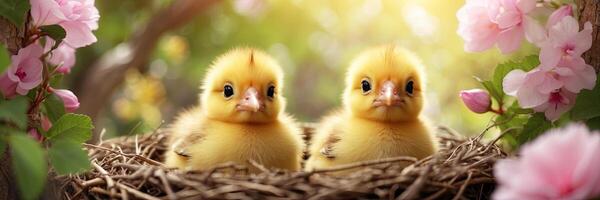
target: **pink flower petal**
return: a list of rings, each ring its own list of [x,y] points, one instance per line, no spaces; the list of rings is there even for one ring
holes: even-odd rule
[[[594,69],[591,65],[586,65],[582,70],[578,70],[574,72],[572,76],[569,76],[563,77],[565,85],[565,89],[575,93],[579,93],[581,89],[586,89],[590,90],[594,88],[596,81],[597,78],[596,73]]]
[[[93,35],[90,28],[84,23],[73,21],[68,22],[64,22],[60,24],[66,31],[66,38],[63,40],[72,47],[77,48],[86,46],[96,42],[97,38]]]
[[[572,55],[577,57],[581,56],[584,52],[590,49],[592,45],[592,31],[591,24],[590,22],[586,22],[584,26],[585,27],[582,31],[578,33],[573,37],[575,46],[576,47]]]
[[[573,12],[572,7],[571,5],[566,5],[561,7],[552,13],[549,18],[546,25],[546,28],[549,29],[554,25],[561,21],[564,17],[569,16],[573,16]]]
[[[518,1],[517,2],[517,6],[522,13],[528,13],[532,11],[536,8],[537,1],[535,0],[520,0]]]
[[[31,8],[31,15],[35,25],[40,26],[57,24],[62,21],[67,19],[64,15],[60,10],[60,6],[58,4],[55,0],[30,0]]]
[[[513,96],[515,96],[518,90],[523,84],[525,80],[527,73],[521,70],[513,70],[510,72],[504,77],[503,82],[503,89],[506,94]]]
[[[80,104],[77,97],[71,91],[63,89],[53,89],[53,93],[60,97],[64,104],[66,111],[71,112],[72,112],[79,108]]]
[[[16,92],[19,94],[23,95],[27,94],[28,90],[32,89],[41,83],[43,66],[42,62],[40,60],[43,50],[38,43],[33,43],[28,46],[24,48],[20,49],[17,55],[12,57],[12,61],[11,65],[7,71],[7,75],[10,80],[17,83]]]
[[[571,38],[575,36],[579,31],[579,25],[577,20],[571,16],[566,16],[562,18],[562,20],[558,23],[554,25],[549,29],[549,33],[550,37],[554,39],[557,43],[562,43],[569,40]]]
[[[61,43],[50,55],[48,59],[47,59],[50,64],[60,66],[57,68],[57,72],[65,74],[70,72],[71,68],[74,66],[76,57],[75,56],[75,49],[71,47],[65,43]],[[49,51],[54,45],[55,41],[50,38],[46,38],[46,43],[45,48],[44,46],[45,51]]]
[[[15,82],[8,78],[7,74],[5,73],[0,76],[0,91],[5,98],[11,98],[15,96],[16,94],[16,92],[17,82]]]
[[[498,38],[498,47],[504,55],[505,54],[511,53],[517,50],[521,45],[521,43],[524,37],[523,31],[523,27],[521,26],[515,26],[513,27],[508,29],[501,32]]]
[[[511,28],[512,27],[521,23],[521,15],[518,11],[514,10],[516,11],[507,11],[503,12],[497,16],[496,21],[501,29]]]
[[[457,12],[457,17],[459,22],[459,26],[457,32],[465,42],[465,51],[472,52],[478,52],[486,50],[494,46],[497,40],[498,34],[501,32],[497,25],[488,18],[488,11],[483,1],[476,0],[474,1],[470,1]]]
[[[536,20],[528,16],[527,15],[525,19],[523,22],[525,32],[525,36],[528,41],[532,43],[537,45],[539,47],[541,46],[542,42],[546,40],[547,36],[546,30]]]
[[[550,46],[545,46],[541,48],[539,58],[540,56],[540,62],[542,67],[545,68],[551,68],[556,66],[560,61],[563,52],[559,48],[555,48]]]
[[[498,161],[494,167],[494,174],[499,183],[492,197],[494,199],[590,199],[599,196],[600,171],[596,170],[600,162],[600,132],[590,132],[585,126],[578,124],[571,124],[565,128],[552,130],[545,133],[532,142],[521,146],[518,158]]]

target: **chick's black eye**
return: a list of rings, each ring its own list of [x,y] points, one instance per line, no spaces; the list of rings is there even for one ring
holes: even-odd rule
[[[223,91],[224,97],[227,98],[231,97],[234,93],[234,90],[232,86],[228,84],[224,86]]]
[[[273,86],[269,86],[268,90],[267,91],[267,96],[271,98],[273,98],[275,94],[275,87]]]
[[[411,81],[408,81],[406,85],[405,90],[409,95],[412,95],[414,91],[414,83],[411,79]]]
[[[367,92],[371,91],[371,84],[366,80],[362,80],[361,83],[362,92],[365,93],[369,93]]]

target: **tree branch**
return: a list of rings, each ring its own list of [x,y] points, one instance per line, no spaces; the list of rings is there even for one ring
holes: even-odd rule
[[[95,119],[108,103],[117,87],[121,85],[124,80],[125,72],[129,69],[144,69],[161,36],[167,32],[178,28],[186,24],[203,11],[219,0],[176,0],[170,6],[159,11],[151,18],[143,28],[134,32],[130,41],[121,44],[104,54],[88,71],[84,77],[83,85],[80,89],[79,97],[81,104],[79,111]],[[98,135],[94,134],[91,142],[98,141]]]
[[[591,49],[584,54],[583,57],[587,63],[593,66],[596,70],[596,72],[600,71],[600,9],[600,0],[576,0],[577,5],[579,9],[580,17],[579,21],[581,25],[588,21],[592,23],[593,27],[592,40],[592,45]]]
[[[20,29],[6,19],[2,17],[0,17],[0,43],[4,44],[9,52],[14,55],[18,53],[18,51],[21,47],[22,41],[21,39],[23,34],[23,29]]]

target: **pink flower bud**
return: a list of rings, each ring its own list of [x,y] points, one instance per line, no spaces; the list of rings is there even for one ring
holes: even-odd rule
[[[491,107],[491,100],[489,95],[486,91],[479,89],[473,89],[469,90],[464,90],[460,92],[460,96],[466,106],[472,111],[476,113],[484,113],[490,111]]]
[[[43,136],[39,133],[38,132],[35,128],[33,128],[28,131],[29,136],[37,141],[41,141],[40,142],[43,140]]]
[[[72,112],[79,108],[80,104],[77,97],[70,91],[69,90],[61,89],[51,89],[54,94],[61,98],[64,104],[65,110],[68,112]]]
[[[48,131],[52,126],[52,123],[48,117],[43,115],[41,119],[41,126],[44,131]]]
[[[548,19],[546,26],[548,29],[550,28],[562,20],[564,17],[569,16],[573,16],[573,10],[571,5],[566,5],[561,7],[552,13]]]

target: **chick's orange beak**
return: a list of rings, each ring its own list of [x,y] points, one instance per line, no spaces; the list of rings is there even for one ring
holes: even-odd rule
[[[382,86],[380,90],[379,97],[375,100],[374,105],[375,106],[395,106],[400,104],[400,97],[399,97],[394,84],[392,81],[385,81]]]
[[[253,87],[249,87],[245,92],[243,98],[238,105],[237,108],[238,111],[248,111],[255,112],[259,111],[260,107],[261,104],[258,95],[258,91]]]

